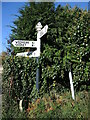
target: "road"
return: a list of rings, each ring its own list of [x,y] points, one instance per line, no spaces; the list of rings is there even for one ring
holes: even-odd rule
[[[2,109],[2,71],[3,69],[1,65],[0,66],[0,120],[2,115],[1,113]]]

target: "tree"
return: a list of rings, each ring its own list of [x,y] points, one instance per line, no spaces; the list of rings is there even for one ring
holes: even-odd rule
[[[12,46],[11,42],[15,39],[32,40],[36,40],[36,32],[35,27],[38,22],[41,22],[43,26],[47,24],[49,28],[47,34],[41,38],[42,47],[41,50],[41,54],[39,62],[39,66],[40,64],[42,69],[41,75],[40,86],[41,84],[40,93],[48,91],[51,85],[55,83],[58,85],[54,86],[59,90],[61,90],[63,86],[69,88],[69,82],[68,73],[71,69],[73,73],[73,77],[74,83],[75,88],[79,88],[81,83],[82,84],[87,84],[89,80],[89,64],[90,64],[88,56],[90,52],[89,44],[88,19],[89,14],[86,10],[82,10],[76,7],[73,9],[70,8],[70,6],[61,7],[60,4],[55,10],[55,7],[53,3],[44,3],[40,2],[42,3],[29,3],[25,5],[24,9],[20,9],[19,12],[21,14],[14,22],[14,28],[12,25],[12,32],[13,32],[10,36],[11,53],[11,57],[7,58],[3,66],[5,70],[9,69],[8,73],[4,73],[3,81],[8,80],[10,76],[13,76],[13,86],[12,91],[14,94],[13,99],[15,96],[19,98],[26,98],[24,99],[36,97],[35,96],[36,92],[36,85],[35,87],[36,81],[36,69],[38,66],[36,62],[35,58],[30,59],[26,58],[19,58],[14,55],[18,52],[24,52],[28,50],[30,51],[33,49],[29,48],[16,48]]]

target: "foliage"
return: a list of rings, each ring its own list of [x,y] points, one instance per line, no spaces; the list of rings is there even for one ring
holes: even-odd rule
[[[90,45],[89,38],[89,28],[88,23],[89,13],[85,10],[80,9],[76,7],[72,9],[68,6],[62,7],[60,5],[56,8],[55,9],[54,3],[37,3],[31,2],[33,3],[27,3],[24,7],[19,10],[20,16],[17,16],[17,19],[13,22],[15,26],[11,26],[12,30],[12,34],[10,34],[10,40],[8,40],[8,41],[10,48],[10,52],[11,56],[6,57],[6,58],[3,62],[3,93],[5,94],[9,94],[14,101],[16,99],[14,98],[24,99],[32,101],[33,99],[38,97],[38,96],[50,91],[51,86],[58,91],[69,88],[70,89],[68,73],[71,69],[73,75],[73,79],[74,85],[75,90],[82,90],[84,89],[89,90],[89,68],[90,64],[89,60],[90,48],[89,43]],[[36,36],[37,32],[36,33],[35,27],[38,22],[41,22],[43,26],[48,25],[48,30],[47,34],[42,37],[41,40],[41,54],[39,60],[39,64],[36,63],[36,58],[31,58],[15,57],[16,53],[20,52],[31,51],[35,50],[36,49],[29,48],[25,48],[15,47],[11,44],[14,39],[18,39],[34,41],[36,40]],[[39,67],[41,71],[40,86],[39,94],[37,94],[36,85],[36,71],[37,67]],[[9,89],[7,90],[9,91],[4,91],[5,88]]]
[[[67,92],[63,94],[59,94],[55,95],[54,100],[52,96],[52,95],[45,94],[42,99],[38,98],[34,103],[30,103],[27,111],[28,111],[29,114],[28,115],[29,118],[38,118],[36,119],[45,118],[49,119],[51,118],[55,119],[56,118],[66,118],[68,119],[73,118],[78,119],[82,118],[80,119],[85,119],[89,118],[88,113],[89,110],[88,109],[89,97],[87,92],[85,91],[77,93],[76,92],[77,96],[76,94],[76,99],[77,100],[73,101],[69,92]]]
[[[0,65],[2,65],[2,60],[5,60],[5,56],[7,55],[7,52],[4,52],[4,51],[0,53]]]
[[[35,99],[31,102],[29,102],[28,107],[29,108],[25,111],[21,112],[18,110],[17,103],[14,101],[8,101],[8,104],[3,101],[5,103],[2,105],[6,105],[8,110],[8,111],[5,109],[3,109],[3,114],[2,118],[4,119],[5,118],[9,119],[12,118],[19,118],[23,119],[21,118],[28,119],[34,119],[34,118],[38,119],[42,118],[41,119],[45,118],[48,119],[59,119],[64,118],[71,119],[69,118],[78,119],[88,119],[89,117],[89,93],[87,91],[84,91],[76,93],[75,100],[74,102],[71,97],[71,93],[70,92],[66,92],[59,94],[61,93],[51,94],[53,93],[49,94],[48,93],[43,95],[43,97],[39,97],[38,99]],[[6,96],[2,97],[5,99],[5,97],[8,97]],[[12,100],[11,98],[10,100]]]
[[[2,72],[4,72],[3,81],[4,85],[3,83],[3,89],[4,91],[7,85],[7,87],[8,91],[9,89],[8,94],[12,96],[12,98],[15,98],[15,96],[18,100],[18,98],[21,99],[27,98],[28,100],[28,97],[30,94],[33,88],[33,86],[35,83],[35,78],[36,66],[35,61],[37,60],[33,59],[32,60],[31,62],[27,57],[27,59],[25,58],[20,59],[22,58],[13,57],[15,58],[11,57],[7,57],[7,58],[3,66],[3,67],[5,71]]]
[[[3,103],[2,110],[2,114],[3,112],[2,116],[2,120],[6,119],[4,120],[15,119],[21,119],[19,118],[23,119],[21,118],[25,119],[27,118],[27,116],[26,111],[20,112],[19,108],[18,110],[17,102],[13,100],[12,99],[10,96],[5,96],[7,95],[4,96],[3,94],[2,105]],[[8,101],[5,100],[7,99]],[[7,98],[7,97],[8,97],[9,98]]]
[[[12,52],[11,51],[12,56],[5,60],[4,69],[7,73],[5,74],[4,72],[4,76],[12,75],[15,82],[15,84],[19,84],[16,90],[17,92],[19,88],[22,92],[22,88],[23,86],[23,91],[27,92],[28,86],[27,88],[28,85],[31,90],[30,85],[34,84],[35,82],[35,74],[36,66],[35,59],[24,58],[21,57],[19,58],[12,55],[18,52],[26,51],[30,51],[33,49],[29,48],[17,48],[13,47],[11,43],[14,39],[20,39],[27,40],[25,39],[32,40],[36,40],[36,34],[35,25],[40,21],[44,27],[44,25],[48,24],[49,28],[47,34],[41,38],[42,47],[41,48],[41,54],[39,62],[39,66],[41,66],[41,79],[40,83],[42,87],[41,89],[45,88],[46,89],[55,81],[65,86],[65,87],[69,87],[69,82],[68,73],[71,69],[73,73],[73,79],[75,88],[79,89],[81,84],[85,84],[88,88],[89,74],[89,66],[90,64],[88,55],[90,54],[89,44],[88,21],[88,13],[86,10],[84,11],[76,7],[72,9],[67,5],[66,7],[62,7],[59,5],[55,10],[54,4],[52,3],[28,3],[28,5],[25,5],[25,8],[19,10],[20,14],[21,14],[14,22],[15,27],[12,27],[12,33],[10,36],[11,41],[10,43]],[[22,96],[27,93],[25,93],[21,92]],[[29,83],[33,81],[34,83]],[[34,59],[34,63],[32,62],[33,60]],[[13,85],[16,86],[18,85]]]

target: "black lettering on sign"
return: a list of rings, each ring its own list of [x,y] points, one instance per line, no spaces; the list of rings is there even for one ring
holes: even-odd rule
[[[32,42],[32,46],[34,46],[34,42]]]
[[[32,52],[28,52],[27,56],[32,55]]]
[[[21,46],[21,42],[17,41],[15,45],[17,46]]]
[[[23,47],[26,46],[26,42],[21,42],[21,44]]]
[[[29,42],[21,41],[17,41],[15,45],[19,47],[19,46],[22,47],[27,46],[25,45],[30,43]]]
[[[26,44],[29,44],[29,42],[26,42]]]

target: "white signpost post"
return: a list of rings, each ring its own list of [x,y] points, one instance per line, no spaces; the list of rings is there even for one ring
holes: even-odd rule
[[[41,30],[42,26],[40,22],[36,25],[37,35],[37,41],[33,41],[25,40],[26,41],[22,40],[15,40],[11,43],[16,47],[29,47],[36,48],[34,47],[38,48],[34,51],[33,52],[29,52],[17,53],[16,56],[29,57],[29,58],[36,57],[37,62],[38,64],[40,53],[41,44],[40,41],[41,43],[40,39],[43,35],[47,33],[48,27],[48,25],[47,25],[42,29]],[[36,75],[36,87],[39,92],[39,81],[40,77],[39,72],[40,74],[39,68],[37,68]]]

